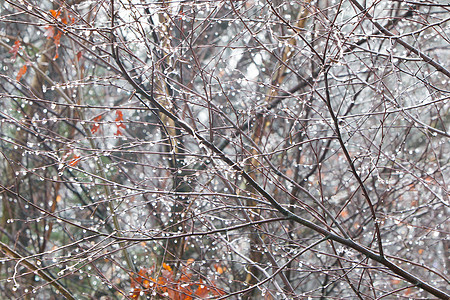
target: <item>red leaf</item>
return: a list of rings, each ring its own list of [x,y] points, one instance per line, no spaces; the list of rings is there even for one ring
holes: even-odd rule
[[[12,45],[12,49],[8,52],[12,54],[13,54],[13,59],[16,59],[17,54],[20,48],[21,48],[21,44],[19,40],[16,40],[13,46]]]
[[[20,81],[20,80],[25,73],[26,75],[27,69],[27,65],[24,65],[19,71],[17,77],[16,75],[16,80],[19,81]]]
[[[76,55],[77,61],[81,61],[80,60],[82,56],[82,51],[78,51]]]
[[[121,128],[125,129],[126,128],[124,124],[122,123],[123,119],[123,113],[119,110],[117,110],[116,113],[117,116],[115,120],[117,128],[117,131],[115,135],[122,135],[121,131],[118,129]],[[164,266],[164,265],[170,268],[170,266],[163,264],[163,268]]]
[[[91,133],[93,134],[97,132],[100,126],[100,124],[96,123],[95,122],[92,126]],[[102,117],[101,115],[98,116],[93,119],[96,122],[100,121]]]
[[[95,124],[92,126],[91,133],[93,134],[97,132],[99,128],[99,124]]]

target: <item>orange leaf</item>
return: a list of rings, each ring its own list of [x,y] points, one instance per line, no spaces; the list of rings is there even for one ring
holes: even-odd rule
[[[204,299],[213,296],[221,296],[225,295],[225,292],[217,288],[213,282],[210,284],[204,284],[202,280],[196,282],[191,279],[192,273],[183,271],[179,279],[174,278],[172,269],[168,264],[162,263],[161,277],[155,278],[150,277],[151,273],[149,270],[144,268],[139,271],[137,278],[131,276],[131,286],[132,290],[129,295],[133,299],[138,299],[141,293],[147,296],[155,295],[173,300],[189,300],[201,298]],[[187,265],[191,264],[194,260],[188,260]],[[99,116],[94,119],[98,119],[101,117]]]
[[[69,165],[73,167],[77,165],[80,160],[80,156],[74,155],[74,157],[69,163]]]
[[[56,48],[55,55],[53,59],[55,60],[59,57],[58,52],[58,50],[60,46],[60,39],[62,35],[62,32],[61,31],[57,31],[59,32],[53,37],[55,46]]]
[[[183,274],[185,273],[183,273],[180,277],[179,281],[182,282],[189,282],[191,279],[192,274],[190,273]]]
[[[182,297],[179,299],[186,300],[192,300],[193,298],[191,296],[183,294],[179,295]]]
[[[221,265],[216,263],[215,265],[214,263],[214,268],[215,268],[217,273],[221,275],[222,274],[226,271],[227,268],[226,267],[222,267]]]
[[[349,214],[347,210],[345,208],[340,214],[341,217],[344,218],[348,217]]]
[[[145,276],[147,274],[148,270],[146,268],[142,268],[140,269],[138,274],[141,276]],[[98,116],[93,119],[97,121],[101,119],[101,116]]]
[[[392,279],[391,282],[392,284],[397,285],[401,283],[401,280],[397,279]]]
[[[150,286],[150,281],[146,279],[145,278],[142,284],[144,287],[144,288],[148,289]]]
[[[168,271],[171,272],[172,270],[172,268],[168,265],[164,263],[163,264],[163,268]]]
[[[138,298],[140,295],[141,289],[137,288],[135,288],[131,294],[130,297],[133,299],[138,299]]]
[[[82,56],[82,51],[78,51],[76,55],[77,61],[81,61],[80,60]]]
[[[208,296],[210,291],[207,287],[201,284],[198,288],[196,292],[195,291],[195,296],[199,297],[200,298],[204,298]]]
[[[50,12],[55,19],[58,18],[61,12],[60,10],[56,11],[54,10],[50,10]]]
[[[209,292],[214,296],[222,296],[226,294],[225,291],[222,290],[216,287],[217,286],[213,283],[215,282],[211,282],[211,284],[208,289],[209,289]]]
[[[17,54],[20,48],[21,48],[21,44],[19,40],[16,40],[14,43],[14,44],[9,52],[9,53],[13,54],[13,59],[16,59]]]
[[[170,289],[166,291],[167,295],[168,295],[169,299],[178,300],[179,298],[179,294],[175,291],[171,289]]]
[[[55,34],[55,28],[53,26],[49,25],[45,27],[43,27],[47,30],[44,32],[44,36],[48,37],[46,38],[48,39],[53,38]]]
[[[16,80],[19,81],[20,81],[20,80],[22,77],[27,71],[27,65],[24,65],[19,71],[17,77],[16,75]]]
[[[123,112],[122,114],[121,110],[116,110],[116,116],[117,114],[116,121],[116,122],[119,121],[123,121]]]

